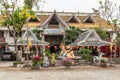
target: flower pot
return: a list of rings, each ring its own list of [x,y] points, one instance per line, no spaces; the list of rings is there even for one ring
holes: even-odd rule
[[[107,65],[106,63],[100,63],[100,66],[104,68],[108,66]]]
[[[39,68],[40,70],[40,65],[35,65],[31,67],[33,68],[32,69],[38,70]]]
[[[70,69],[70,66],[66,65],[68,66],[65,66],[65,69]]]

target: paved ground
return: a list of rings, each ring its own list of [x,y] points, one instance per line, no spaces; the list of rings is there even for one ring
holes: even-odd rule
[[[40,70],[32,70],[29,68],[15,68],[11,67],[13,62],[0,62],[0,80],[120,80],[120,65],[115,65],[115,67],[102,68],[97,66],[74,66],[69,70],[64,70],[64,67],[55,67],[43,68]]]

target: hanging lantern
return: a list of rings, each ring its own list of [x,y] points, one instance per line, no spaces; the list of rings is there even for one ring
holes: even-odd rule
[[[77,50],[79,47],[80,46],[77,46]]]
[[[71,47],[74,49],[77,47],[73,46]]]
[[[57,46],[54,46],[55,49],[57,49]]]
[[[48,49],[50,49],[50,46],[47,46]]]
[[[35,47],[38,48],[37,44]]]
[[[72,48],[74,49],[78,49],[78,46],[73,46]]]
[[[51,46],[46,46],[46,49],[49,49],[50,47]]]
[[[8,45],[6,45],[6,48],[8,48]]]
[[[96,47],[97,46],[93,46],[94,50]]]
[[[41,48],[44,48],[44,46],[41,46]]]
[[[23,48],[25,48],[25,45],[22,45]]]
[[[84,48],[84,46],[81,47]]]
[[[87,48],[90,48],[90,46],[87,46]]]
[[[65,31],[62,31],[62,34],[65,35]]]
[[[117,47],[118,48],[120,48],[119,44]]]

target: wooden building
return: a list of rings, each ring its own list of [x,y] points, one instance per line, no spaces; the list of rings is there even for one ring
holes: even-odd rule
[[[86,30],[92,28],[99,27],[109,31],[113,31],[112,30],[111,24],[110,26],[107,21],[100,17],[98,13],[88,13],[72,12],[57,12],[55,11],[51,12],[47,12],[41,11],[39,12],[35,12],[35,17],[34,19],[30,18],[29,21],[28,25],[31,30],[36,29],[40,30],[41,31],[40,36],[41,36],[43,41],[49,42],[52,47],[56,45],[59,46],[61,42],[62,42],[65,37],[64,34],[65,36],[65,30],[70,29],[71,26],[73,26],[77,28],[80,28],[82,30]],[[0,42],[3,42],[8,43],[13,41],[13,37],[10,34],[7,28],[3,27],[0,27]],[[20,37],[22,37],[25,32],[26,28],[27,27],[23,27],[22,32]],[[1,18],[0,22],[2,22],[4,20],[4,16],[0,15],[0,20]]]

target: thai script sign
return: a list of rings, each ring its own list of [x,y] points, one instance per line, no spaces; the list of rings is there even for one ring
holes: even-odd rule
[[[44,34],[63,34],[64,31],[61,29],[45,29],[44,32]]]

